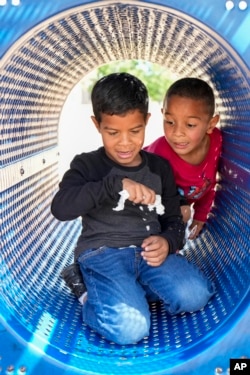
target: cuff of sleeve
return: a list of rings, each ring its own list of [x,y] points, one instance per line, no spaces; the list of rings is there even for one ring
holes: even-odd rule
[[[207,214],[206,214],[199,212],[195,212],[194,215],[193,219],[198,221],[205,222],[207,221]]]
[[[189,205],[190,205],[187,200],[183,197],[180,199],[180,206]]]
[[[162,235],[162,237],[164,237],[167,241],[169,245],[169,253],[167,254],[171,255],[169,254],[174,254],[176,253],[183,247],[184,243],[179,247],[177,246],[177,242],[175,238],[174,240],[170,237],[172,236],[166,235]]]

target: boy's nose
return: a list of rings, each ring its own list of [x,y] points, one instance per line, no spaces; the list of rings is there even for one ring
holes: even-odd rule
[[[130,137],[128,134],[123,134],[125,135],[121,135],[119,142],[120,144],[125,145],[130,143],[131,142]]]
[[[176,136],[180,136],[184,134],[184,130],[182,126],[177,124],[174,126],[174,128],[173,132]]]

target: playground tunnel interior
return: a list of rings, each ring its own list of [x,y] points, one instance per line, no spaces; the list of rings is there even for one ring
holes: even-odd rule
[[[94,6],[73,8],[49,19],[20,39],[1,62],[1,151],[1,273],[1,314],[5,319],[5,323],[27,342],[32,342],[43,354],[76,370],[99,374],[154,374],[160,369],[167,370],[185,361],[195,351],[199,353],[210,345],[214,338],[219,337],[246,312],[249,289],[249,192],[250,185],[249,166],[250,85],[246,66],[227,43],[199,23],[172,9],[139,3],[124,5],[120,3],[106,4],[102,7]],[[79,220],[61,223],[52,217],[50,210],[51,200],[58,187],[58,163],[60,156],[58,145],[58,127],[61,110],[68,95],[79,80],[94,69],[108,62],[127,59],[140,59],[159,64],[181,76],[199,76],[211,84],[216,94],[217,111],[220,115],[220,125],[223,135],[223,149],[219,170],[217,194],[206,229],[197,240],[189,242],[187,257],[199,266],[216,283],[217,294],[202,311],[170,317],[164,311],[161,305],[152,305],[152,324],[150,336],[135,345],[121,346],[108,342],[82,323],[80,305],[64,284],[60,276],[62,269],[73,261],[73,251],[81,226]]]

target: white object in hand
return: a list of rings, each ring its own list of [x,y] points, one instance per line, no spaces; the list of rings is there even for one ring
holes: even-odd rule
[[[149,211],[151,211],[155,208],[158,215],[163,215],[165,211],[165,207],[162,205],[161,201],[161,197],[160,195],[156,195],[156,198],[154,204],[149,204],[148,207]],[[129,194],[127,190],[123,190],[119,192],[120,198],[116,207],[112,209],[115,211],[120,211],[124,209],[125,201],[129,198]]]
[[[163,215],[165,211],[165,207],[162,205],[161,200],[161,196],[157,194],[156,193],[156,198],[154,204],[150,204],[148,205],[149,211],[153,211],[151,210],[156,209],[157,214],[159,215]]]
[[[129,196],[129,194],[127,190],[123,190],[119,192],[120,198],[116,207],[112,209],[115,211],[120,211],[124,209],[124,205],[126,200]]]

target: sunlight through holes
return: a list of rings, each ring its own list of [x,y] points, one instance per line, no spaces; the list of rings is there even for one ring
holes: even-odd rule
[[[20,0],[13,0],[9,1],[5,0],[0,0],[0,6],[5,6],[9,3],[14,6],[18,6],[22,3],[21,2]]]
[[[228,2],[227,0],[225,4],[226,10],[228,10],[229,11],[233,9],[236,5],[234,1],[230,0]],[[247,1],[239,1],[238,4],[238,8],[241,10],[246,10],[248,8],[248,4]]]

